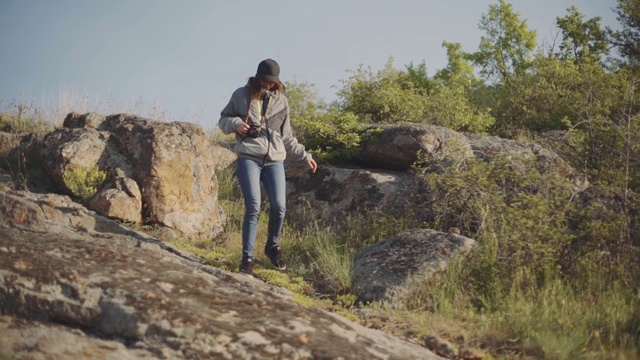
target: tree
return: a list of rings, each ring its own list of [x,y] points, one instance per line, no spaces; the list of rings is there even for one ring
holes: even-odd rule
[[[614,45],[617,46],[619,52],[626,60],[628,65],[633,68],[638,68],[640,65],[640,3],[636,0],[618,0],[618,4],[616,10],[618,20],[622,26],[622,30],[617,32],[609,31],[612,35]]]
[[[578,11],[576,7],[573,6],[568,9],[568,15],[557,19],[556,23],[562,34],[563,39],[556,56],[564,60],[572,60],[578,63],[590,61],[602,61],[604,56],[609,55],[608,41],[605,30],[601,28],[600,23],[601,17],[595,17],[584,22],[584,15]]]
[[[460,43],[453,43],[445,41],[442,46],[447,49],[447,66],[443,69],[438,70],[434,76],[434,81],[440,85],[451,85],[456,84],[468,88],[477,85],[480,81],[474,74],[474,70],[473,65],[470,60],[470,55],[462,51],[462,47]]]
[[[408,80],[413,84],[415,88],[424,90],[425,93],[430,93],[433,89],[434,85],[432,81],[427,74],[427,69],[424,61],[415,67],[412,62],[406,66]]]
[[[513,11],[512,5],[500,0],[498,5],[489,5],[489,12],[481,17],[479,29],[484,31],[478,51],[471,56],[474,63],[481,68],[480,73],[488,79],[500,82],[508,82],[513,76],[522,76],[531,65],[532,52],[536,46],[536,32],[527,28],[526,21],[520,20],[519,14]]]
[[[485,132],[492,126],[495,120],[489,113],[489,109],[484,106],[475,104],[471,101],[473,92],[483,82],[473,74],[473,66],[469,59],[469,54],[462,51],[461,44],[444,41],[443,45],[447,50],[448,63],[446,67],[437,71],[432,81],[435,85],[434,90],[427,96],[426,107],[426,122],[460,131]]]

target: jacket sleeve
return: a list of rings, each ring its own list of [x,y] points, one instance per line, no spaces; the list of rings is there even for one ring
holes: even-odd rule
[[[244,88],[239,88],[233,93],[231,98],[228,103],[222,111],[221,116],[218,122],[218,126],[223,133],[227,134],[235,132],[235,130],[243,121],[242,116],[246,116],[246,109],[243,109],[242,104],[246,101],[245,99]]]
[[[312,155],[305,151],[305,147],[301,144],[298,141],[293,135],[290,119],[288,102],[285,97],[286,105],[286,116],[283,124],[282,133],[282,139],[286,150],[288,154],[292,155],[294,160],[303,161],[308,161],[312,160]]]

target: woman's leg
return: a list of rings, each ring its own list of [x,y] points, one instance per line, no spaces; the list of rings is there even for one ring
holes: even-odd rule
[[[269,202],[269,211],[268,234],[265,250],[278,246],[279,240],[285,217],[286,209],[286,184],[284,166],[282,162],[268,163],[264,167],[261,175],[261,179],[265,187]]]
[[[244,199],[245,211],[242,229],[243,253],[243,259],[253,258],[253,253],[256,237],[258,220],[260,212],[261,193],[260,186],[261,168],[259,164],[252,160],[244,158],[237,158],[237,175],[239,183]]]

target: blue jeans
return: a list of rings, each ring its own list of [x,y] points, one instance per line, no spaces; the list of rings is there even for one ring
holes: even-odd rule
[[[277,246],[283,225],[286,211],[286,187],[284,166],[282,162],[272,162],[262,165],[253,160],[245,158],[237,158],[237,175],[244,199],[245,213],[242,228],[243,252],[243,259],[252,257],[256,239],[257,228],[261,207],[261,194],[260,181],[264,185],[268,197],[269,205],[268,237],[265,249]]]

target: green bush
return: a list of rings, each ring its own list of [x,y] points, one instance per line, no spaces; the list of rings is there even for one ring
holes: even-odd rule
[[[426,113],[424,122],[435,125],[446,127],[458,131],[468,131],[476,133],[486,133],[496,120],[485,110],[479,109],[471,103],[465,89],[460,86],[441,86],[426,98]]]
[[[473,160],[459,166],[452,166],[443,174],[425,173],[424,177],[432,195],[430,207],[434,215],[433,227],[443,232],[452,227],[457,227],[465,234],[477,238],[485,247],[475,255],[482,258],[478,264],[474,291],[478,293],[478,299],[500,299],[505,293],[493,293],[497,289],[509,289],[515,282],[516,270],[523,267],[530,269],[532,274],[543,280],[549,268],[554,268],[561,250],[571,242],[572,238],[566,231],[565,211],[570,205],[570,184],[551,173],[542,174],[537,170],[534,160],[515,165],[511,161],[496,157],[489,163]],[[494,306],[491,301],[483,306]]]
[[[493,337],[516,338],[521,347],[540,349],[545,357],[567,359],[597,354],[615,349],[624,357],[640,349],[640,318],[637,310],[640,300],[637,283],[640,278],[637,268],[638,255],[633,252],[613,251],[620,242],[620,231],[623,227],[624,214],[606,215],[602,209],[575,209],[569,183],[552,172],[540,173],[534,160],[516,163],[495,157],[490,163],[472,161],[454,166],[439,174],[428,173],[422,174],[431,191],[431,209],[434,213],[433,227],[442,231],[455,226],[479,242],[479,247],[470,257],[457,259],[445,272],[415,288],[406,305],[413,310],[426,309],[452,318],[464,314],[491,330]],[[579,229],[572,226],[574,220],[583,220]],[[585,213],[597,212],[600,217],[581,215]]]
[[[363,125],[359,123],[357,118],[354,114],[341,112],[336,109],[331,109],[328,112],[309,119],[301,118],[296,121],[297,128],[300,133],[299,137],[307,149],[307,150],[315,154],[320,162],[333,162],[345,160],[354,157],[358,152],[362,137],[365,133],[365,129]]]
[[[374,73],[372,69],[361,66],[356,70],[352,74],[347,80],[343,81],[343,87],[337,93],[341,100],[341,110],[355,114],[362,123],[387,123],[422,122],[425,115],[425,97],[426,89],[415,83],[415,75],[406,71],[401,71],[393,68],[393,58],[391,58],[382,70]]]
[[[63,177],[63,181],[74,197],[78,198],[81,202],[85,203],[89,201],[97,192],[106,179],[107,175],[107,171],[103,171],[96,165],[92,165],[90,166],[81,166],[69,171],[64,172]]]

